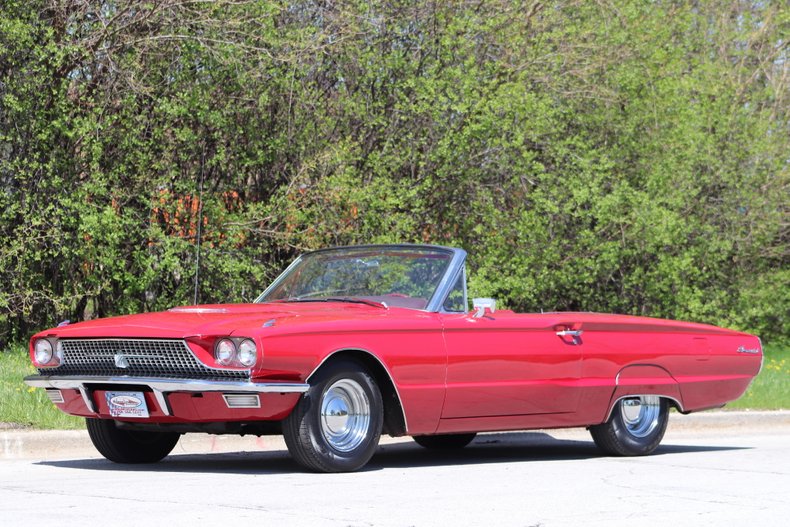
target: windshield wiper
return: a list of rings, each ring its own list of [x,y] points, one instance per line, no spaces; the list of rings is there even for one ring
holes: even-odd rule
[[[333,301],[338,302],[359,303],[382,308],[389,309],[386,303],[361,298],[353,297],[329,297],[323,300],[328,302]]]
[[[268,302],[277,303],[297,303],[320,302],[334,302],[357,303],[388,309],[387,303],[353,297],[337,297],[315,298],[309,298],[291,297],[293,298],[281,299],[277,299]]]

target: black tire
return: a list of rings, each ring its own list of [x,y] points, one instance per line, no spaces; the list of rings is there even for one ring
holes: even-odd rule
[[[106,458],[111,461],[124,464],[151,463],[159,461],[168,455],[174,448],[180,437],[180,433],[170,432],[156,432],[123,430],[118,428],[113,420],[103,419],[86,418],[86,426],[91,440],[96,449]]]
[[[650,454],[658,447],[665,433],[668,421],[669,407],[667,400],[656,396],[644,396],[621,399],[617,402],[608,421],[599,425],[591,426],[589,430],[596,445],[607,454],[619,456],[638,456]],[[641,405],[643,409],[632,410]]]
[[[476,438],[476,433],[470,433],[466,434],[446,434],[434,435],[414,436],[413,439],[419,445],[425,448],[435,450],[451,450],[464,448]]]
[[[371,375],[358,363],[346,360],[327,363],[311,382],[311,387],[300,399],[293,411],[283,422],[283,434],[288,450],[297,463],[312,471],[321,472],[348,472],[360,469],[370,460],[377,448],[383,425],[383,406],[381,393]]]

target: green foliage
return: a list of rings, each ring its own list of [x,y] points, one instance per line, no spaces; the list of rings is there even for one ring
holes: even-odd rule
[[[16,341],[58,321],[158,309],[194,301],[195,272],[199,270],[199,302],[250,301],[297,252],[329,245],[369,242],[426,242],[461,246],[469,250],[471,290],[517,310],[564,309],[611,311],[704,321],[756,332],[766,340],[789,339],[788,208],[789,10],[783,2],[521,2],[292,2],[262,1],[177,2],[2,0],[0,24],[0,341]]]

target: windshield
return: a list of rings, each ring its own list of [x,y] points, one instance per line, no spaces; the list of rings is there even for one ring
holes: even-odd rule
[[[447,271],[453,256],[452,251],[423,247],[352,247],[315,252],[300,257],[256,302],[284,301],[288,302],[311,301],[361,301],[382,303],[391,306],[425,309]]]

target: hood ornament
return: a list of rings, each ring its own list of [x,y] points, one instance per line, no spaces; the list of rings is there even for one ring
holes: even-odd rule
[[[129,362],[127,358],[122,353],[118,353],[114,355],[114,360],[116,367],[125,369],[129,367]]]

